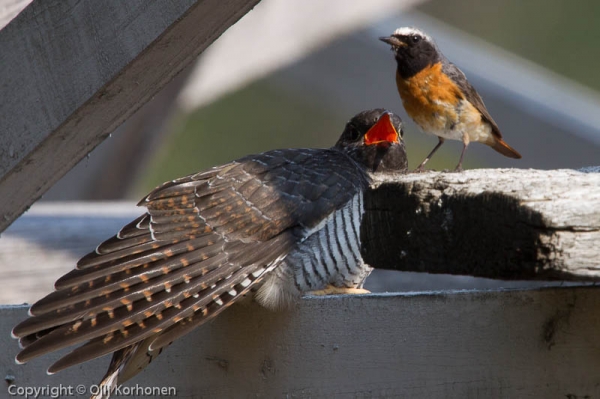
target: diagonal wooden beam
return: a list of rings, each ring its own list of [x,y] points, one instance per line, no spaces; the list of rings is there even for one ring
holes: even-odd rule
[[[261,0],[184,0],[173,2],[138,0],[119,2],[86,0],[82,1],[38,0],[33,2],[0,32],[0,176],[0,232],[7,227],[54,183],[191,62],[230,26],[255,6]]]

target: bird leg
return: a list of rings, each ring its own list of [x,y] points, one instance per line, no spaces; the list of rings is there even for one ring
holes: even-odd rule
[[[465,136],[465,138],[463,138],[463,144],[464,144],[459,160],[459,162],[454,171],[455,172],[459,172],[463,171],[462,166],[464,155],[469,144],[469,141],[468,136]]]
[[[324,289],[313,291],[308,292],[308,294],[318,296],[342,294],[348,294],[352,295],[359,294],[367,294],[372,293],[365,289],[359,288],[337,287],[331,285],[327,285]]]
[[[439,141],[438,143],[422,162],[415,170],[415,172],[423,172],[424,170],[424,166],[430,159],[433,155],[439,148],[444,142],[444,138],[440,137],[438,137]]]

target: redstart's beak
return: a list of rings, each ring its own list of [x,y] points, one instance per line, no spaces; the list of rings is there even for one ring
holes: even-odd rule
[[[378,39],[394,47],[404,47],[408,45],[395,36],[391,36],[389,37],[381,37]]]
[[[364,140],[365,145],[372,145],[386,143],[399,143],[400,136],[396,130],[391,120],[390,113],[385,112],[379,119],[376,124],[371,127],[365,135]]]

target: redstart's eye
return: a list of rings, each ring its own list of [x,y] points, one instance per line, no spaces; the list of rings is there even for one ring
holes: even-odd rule
[[[416,35],[414,35],[413,37],[412,35],[412,39],[411,37],[413,43],[418,43],[420,40],[421,39],[420,36]]]

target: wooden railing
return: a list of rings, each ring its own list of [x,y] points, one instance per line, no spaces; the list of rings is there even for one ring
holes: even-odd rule
[[[288,312],[271,313],[255,304],[234,306],[214,321],[194,331],[168,348],[144,371],[125,385],[139,389],[170,389],[179,398],[527,398],[597,398],[600,394],[600,346],[598,339],[600,328],[600,290],[594,287],[540,289],[527,291],[452,292],[426,292],[410,294],[381,294],[357,297],[306,298]],[[108,358],[96,360],[52,376],[45,375],[44,369],[58,356],[48,356],[17,367],[12,361],[18,345],[9,336],[11,327],[26,316],[26,307],[0,308],[0,371],[6,375],[15,392],[18,387],[60,387],[91,390],[106,370]],[[160,397],[160,395],[132,395],[130,391],[123,391],[127,397]]]

